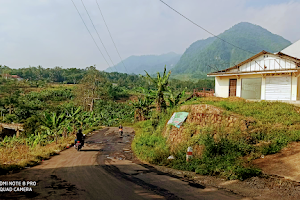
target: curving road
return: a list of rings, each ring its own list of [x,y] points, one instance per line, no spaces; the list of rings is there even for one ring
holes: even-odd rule
[[[124,137],[118,137],[118,128],[108,128],[94,132],[94,134],[86,140],[86,144],[82,151],[78,152],[73,148],[66,150],[39,165],[11,175],[0,176],[0,181],[17,180],[26,181],[30,180],[37,181],[37,186],[32,188],[34,192],[0,192],[0,199],[53,199],[57,200],[61,199],[65,200],[70,199],[105,199],[110,199],[115,200],[122,199],[126,200],[143,199],[246,199],[241,196],[228,192],[182,180],[178,177],[169,175],[156,170],[152,167],[139,162],[132,154],[130,145],[134,135],[133,129],[128,127],[124,127]]]

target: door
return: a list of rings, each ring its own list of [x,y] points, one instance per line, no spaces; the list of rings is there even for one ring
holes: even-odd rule
[[[289,76],[285,77],[266,77],[266,100],[291,100],[291,77]]]
[[[236,91],[237,79],[230,79],[229,82],[229,96],[236,96]]]

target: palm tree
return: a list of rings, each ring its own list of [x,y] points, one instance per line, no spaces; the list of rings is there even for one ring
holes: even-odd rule
[[[146,76],[145,78],[147,79],[155,85],[157,89],[156,100],[155,99],[157,111],[160,112],[166,109],[166,103],[164,99],[164,92],[166,91],[170,74],[171,74],[171,71],[168,72],[168,74],[166,74],[166,67],[165,65],[164,70],[162,78],[159,72],[157,73],[157,77],[156,79],[152,78],[145,70],[146,74]]]

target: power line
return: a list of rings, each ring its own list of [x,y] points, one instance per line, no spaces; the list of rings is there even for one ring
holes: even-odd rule
[[[102,45],[106,52],[109,58],[113,65],[116,70],[117,72],[117,70],[108,52],[104,44],[101,39],[99,34],[90,16],[83,2],[83,0],[81,0],[82,4],[85,9],[88,16],[97,34],[100,41],[101,41]]]
[[[215,65],[215,67],[210,65],[206,65],[212,69],[216,69],[214,70],[219,71],[219,70]]]
[[[94,42],[97,47],[97,48],[108,65],[110,68],[110,66],[103,54],[95,40],[87,26],[82,17],[78,9],[73,0],[71,0],[77,11],[85,26],[88,31]]]
[[[210,34],[226,43],[235,47],[246,52],[248,52],[252,54],[257,54],[255,53],[254,53],[250,51],[246,50],[231,43],[226,41],[226,40],[223,39],[212,33],[206,29],[202,27],[188,18],[186,17],[182,14],[176,10],[166,3],[164,1],[160,0],[160,1],[175,12],[183,17],[187,20],[189,21],[198,27]]]
[[[98,6],[98,8],[101,14],[103,20],[105,24],[110,36],[113,43],[117,52],[124,67],[127,73],[128,73],[127,68],[126,68],[122,58],[121,57],[119,52],[114,41],[107,25],[101,10],[99,5],[97,1],[97,0],[96,1],[96,2]]]

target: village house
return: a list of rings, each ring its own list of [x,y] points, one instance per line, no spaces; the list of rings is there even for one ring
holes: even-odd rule
[[[206,76],[211,76],[215,77],[215,96],[226,98],[230,96],[235,96],[247,99],[268,100],[284,100],[293,101],[300,100],[300,39],[299,41],[291,45],[282,51],[275,54],[263,51],[240,63],[232,67],[219,71],[210,73]]]
[[[2,77],[6,79],[12,79],[10,78],[15,79],[16,79],[20,81],[21,80],[23,80],[23,78],[21,78],[21,77],[17,75],[3,74],[2,73]]]

